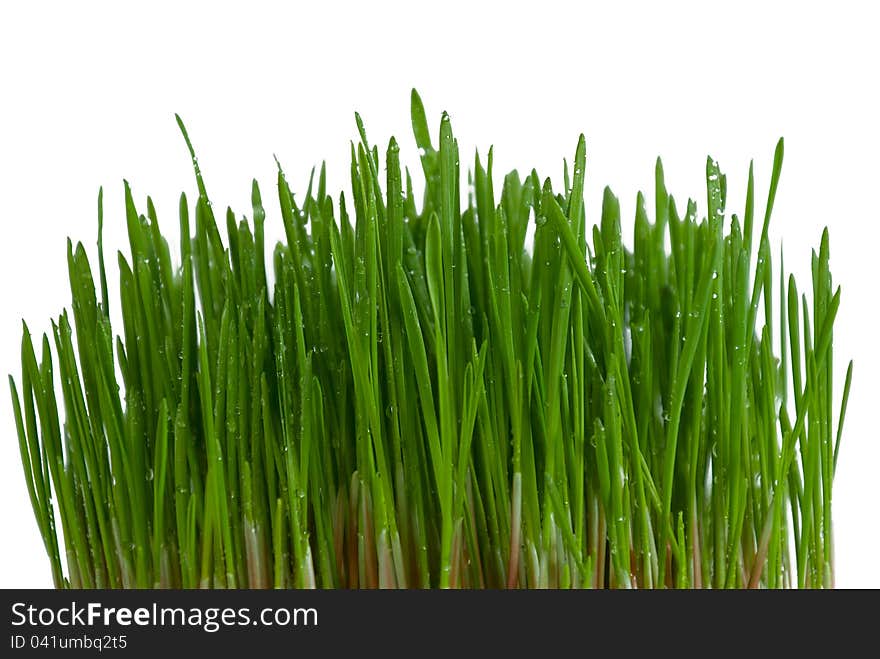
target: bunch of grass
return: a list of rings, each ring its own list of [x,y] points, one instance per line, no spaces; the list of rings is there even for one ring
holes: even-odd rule
[[[657,160],[653,223],[639,194],[631,250],[622,241],[619,202],[606,188],[599,223],[588,233],[584,208],[585,144],[582,135],[560,192],[533,172],[523,178],[511,171],[496,195],[491,158],[474,160],[466,206],[461,208],[459,149],[445,113],[435,147],[416,91],[412,92],[412,121],[425,181],[424,199],[417,205],[409,171],[401,172],[397,142],[391,139],[383,162],[357,117],[360,142],[351,148],[351,197],[330,198],[323,166],[298,203],[279,165],[277,186],[286,241],[276,244],[271,264],[264,262],[264,206],[255,180],[251,224],[227,210],[224,243],[187,134],[199,191],[194,208],[182,194],[179,208],[180,256],[175,266],[150,198],[142,216],[126,184],[125,207],[131,254],[118,254],[120,299],[108,300],[99,194],[98,289],[85,248],[67,243],[72,304],[43,336],[40,359],[24,326],[20,388],[10,379],[22,461],[33,508],[57,587],[827,587],[833,585],[832,485],[852,371],[850,362],[835,425],[832,391],[832,330],[841,295],[831,283],[827,230],[812,258],[811,303],[780,268],[776,297],[768,229],[784,153],[778,143],[757,245],[753,174],[750,167],[744,215],[725,220],[726,180],[713,160],[706,162],[707,218],[699,220],[693,200],[681,208],[666,191],[661,163]],[[114,337],[110,304],[121,306],[122,332]]]

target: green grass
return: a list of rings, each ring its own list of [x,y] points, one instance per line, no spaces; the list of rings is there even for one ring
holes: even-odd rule
[[[726,218],[727,181],[713,160],[706,161],[707,217],[700,220],[695,202],[675,203],[657,160],[652,222],[640,193],[631,248],[623,244],[619,200],[606,188],[598,225],[588,229],[584,207],[585,143],[582,135],[560,189],[537,175],[512,172],[494,189],[492,154],[474,159],[463,195],[458,144],[445,113],[435,143],[419,95],[412,93],[412,123],[426,186],[419,203],[393,138],[382,160],[357,117],[360,142],[352,146],[350,195],[329,196],[324,168],[295,196],[279,166],[278,196],[285,237],[266,264],[262,192],[254,180],[250,223],[227,209],[223,238],[193,153],[198,192],[194,205],[182,194],[179,207],[180,255],[171,255],[149,197],[142,215],[126,183],[125,207],[130,253],[118,255],[120,297],[109,300],[99,198],[98,285],[83,244],[67,245],[72,304],[37,343],[24,326],[21,379],[10,384],[27,487],[57,587],[529,587],[828,587],[833,585],[832,485],[852,373],[851,362],[839,404],[833,394],[833,325],[841,294],[831,283],[828,231],[813,256],[810,298],[772,262],[768,228],[782,164],[784,143],[777,144],[766,205],[757,207],[750,168],[745,213]],[[110,327],[111,305],[121,311],[122,327]]]

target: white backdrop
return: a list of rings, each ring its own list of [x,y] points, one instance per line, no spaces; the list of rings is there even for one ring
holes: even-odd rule
[[[382,145],[397,134],[405,163],[418,165],[409,125],[409,89],[417,86],[436,127],[442,110],[449,110],[462,150],[463,166],[494,143],[498,175],[516,166],[559,178],[563,156],[571,159],[579,132],[587,136],[587,213],[596,222],[602,187],[610,183],[630,218],[637,189],[653,192],[653,159],[663,156],[670,192],[704,201],[705,156],[711,152],[728,174],[731,210],[742,208],[749,157],[755,157],[760,204],[765,196],[776,138],[786,137],[785,163],[771,231],[776,250],[784,237],[785,263],[807,284],[810,254],[826,224],[831,228],[832,273],[844,289],[834,342],[841,375],[850,356],[857,363],[834,494],[838,586],[880,586],[879,451],[875,373],[880,372],[876,333],[879,160],[877,19],[865,3],[712,3],[613,3],[614,9],[590,10],[552,1],[497,4],[445,0],[429,3],[240,3],[240,10],[217,3],[167,3],[154,0],[124,10],[119,3],[6,3],[0,11],[0,370],[18,376],[22,317],[36,335],[50,329],[49,319],[69,303],[64,237],[82,240],[94,255],[97,186],[105,186],[105,246],[126,250],[121,179],[128,178],[141,205],[149,192],[167,229],[176,227],[178,194],[195,191],[194,178],[172,114],[178,111],[188,124],[214,205],[249,214],[250,181],[255,176],[273,199],[276,153],[297,190],[304,190],[310,167],[326,158],[333,189],[347,188],[349,140],[357,137],[353,111],[363,115],[372,142]],[[23,482],[5,377],[0,396],[0,587],[51,586],[50,573]],[[280,218],[269,202],[268,234],[282,238]],[[108,257],[108,279],[116,280],[115,259]]]

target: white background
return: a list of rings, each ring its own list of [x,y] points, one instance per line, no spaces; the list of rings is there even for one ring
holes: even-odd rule
[[[703,203],[705,156],[711,152],[728,174],[731,210],[742,209],[749,157],[755,157],[760,205],[764,201],[776,138],[786,137],[785,164],[771,231],[777,250],[784,235],[786,263],[806,286],[810,254],[826,224],[831,228],[832,272],[844,289],[834,340],[841,377],[848,358],[856,359],[854,382],[834,493],[838,586],[880,586],[880,521],[877,371],[878,182],[880,153],[877,19],[865,3],[674,2],[613,4],[615,9],[589,10],[550,1],[498,4],[441,0],[429,3],[242,3],[234,10],[220,3],[165,3],[154,0],[143,3],[4,3],[0,15],[0,373],[18,374],[21,318],[38,334],[50,329],[49,319],[69,303],[64,237],[82,240],[94,255],[97,189],[104,184],[108,278],[117,279],[113,250],[126,249],[121,178],[131,180],[140,208],[150,192],[167,233],[174,232],[179,192],[194,193],[195,183],[172,113],[179,112],[188,123],[214,204],[248,214],[251,178],[261,181],[272,239],[283,236],[274,193],[274,152],[297,190],[304,190],[310,167],[326,158],[333,190],[347,187],[349,140],[356,138],[355,109],[364,116],[371,141],[384,147],[392,133],[399,137],[405,162],[419,168],[409,125],[409,89],[419,87],[434,128],[443,109],[450,111],[466,167],[475,149],[495,144],[497,173],[516,167],[559,178],[563,156],[571,159],[579,132],[587,134],[587,219],[597,222],[602,186],[611,184],[629,218],[638,188],[652,194],[654,157],[663,156],[669,189],[680,199],[692,196]],[[0,397],[0,587],[50,586],[50,574],[22,477],[5,376]]]

